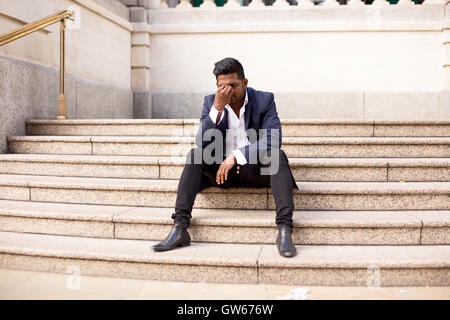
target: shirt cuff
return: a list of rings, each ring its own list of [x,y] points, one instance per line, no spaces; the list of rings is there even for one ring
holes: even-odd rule
[[[209,115],[211,119],[214,124],[216,123],[216,119],[219,112],[214,106],[215,105],[213,105],[210,110],[210,111]],[[221,117],[219,121],[219,123],[221,122],[224,116],[224,113],[226,112],[222,112]]]
[[[238,165],[243,165],[247,164],[247,161],[245,157],[241,151],[242,150],[237,149],[233,151],[233,153],[235,156]]]

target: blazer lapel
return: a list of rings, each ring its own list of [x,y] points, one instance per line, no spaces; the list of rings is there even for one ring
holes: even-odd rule
[[[249,120],[251,111],[251,107],[252,103],[251,104],[250,94],[248,97],[248,102],[245,108],[244,116],[245,120],[245,128],[247,131],[249,124]]]
[[[224,108],[224,120],[223,118],[225,127],[226,128],[228,129],[229,128],[228,119],[228,109],[226,108]]]

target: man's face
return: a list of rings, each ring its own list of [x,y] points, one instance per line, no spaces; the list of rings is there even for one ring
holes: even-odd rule
[[[246,98],[245,97],[248,80],[246,79],[239,79],[236,73],[231,73],[229,74],[225,74],[217,76],[217,80],[216,84],[218,88],[223,85],[228,85],[232,87],[232,91],[229,103],[230,105],[235,104]]]

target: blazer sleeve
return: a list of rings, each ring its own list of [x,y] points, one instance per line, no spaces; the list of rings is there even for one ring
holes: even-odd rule
[[[258,135],[258,140],[244,147],[240,148],[246,159],[248,163],[255,163],[255,161],[261,157],[258,156],[259,152],[264,153],[268,151],[272,148],[281,148],[282,139],[281,124],[280,120],[277,113],[276,106],[273,93],[270,93],[269,97],[266,101],[265,106],[263,113],[263,119],[262,124],[260,129],[265,129]],[[252,159],[252,162],[249,160]]]
[[[209,96],[205,96],[204,101],[202,112],[200,120],[200,125],[198,130],[196,134],[196,145],[200,148],[204,148],[214,141],[215,141],[215,137],[213,135],[212,139],[204,139],[205,134],[208,130],[213,129],[219,130],[222,135],[222,143],[225,138],[226,131],[228,124],[225,117],[220,121],[218,125],[214,123],[209,115],[212,105],[214,101],[214,94]]]

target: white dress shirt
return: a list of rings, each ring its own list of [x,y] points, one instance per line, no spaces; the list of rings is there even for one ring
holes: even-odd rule
[[[229,104],[224,107],[228,109],[228,127],[226,135],[226,139],[225,154],[227,157],[232,151],[235,156],[237,164],[241,165],[245,165],[247,161],[245,157],[239,148],[241,148],[249,144],[249,141],[245,129],[245,120],[244,116],[245,108],[248,102],[248,95],[246,90],[246,94],[243,106],[240,108],[239,115],[239,119]],[[219,111],[212,105],[209,115],[213,122],[215,123]],[[221,122],[224,116],[224,112],[222,112],[221,117],[219,123]]]

